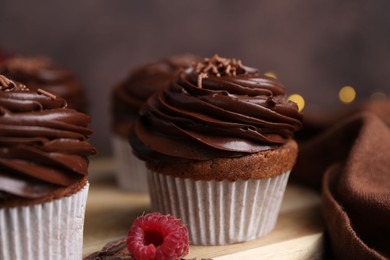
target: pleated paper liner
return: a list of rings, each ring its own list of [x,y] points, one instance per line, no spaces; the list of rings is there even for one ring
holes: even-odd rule
[[[270,232],[275,226],[290,172],[273,177],[264,179],[241,180],[233,182],[226,181],[197,181],[169,176],[150,171],[148,175],[149,180],[151,200],[153,209],[166,214],[170,214],[181,219],[187,226],[189,230],[190,240],[193,245],[224,245],[252,240],[260,237]]]
[[[71,196],[36,205],[0,209],[0,259],[25,260],[48,259],[52,260],[77,259],[82,259],[84,216],[89,185],[88,182],[81,190]]]
[[[115,135],[112,136],[113,151],[115,159],[116,165],[116,175],[118,186],[123,189],[128,191],[135,192],[148,192],[147,177],[147,172],[145,163],[139,159],[132,153],[132,149],[127,139]]]

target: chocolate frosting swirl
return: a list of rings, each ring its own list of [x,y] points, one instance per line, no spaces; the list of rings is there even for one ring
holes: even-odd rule
[[[87,142],[87,138],[92,132],[87,126],[91,119],[84,114],[68,108],[65,100],[41,89],[32,92],[22,84],[12,81],[0,74],[0,207],[2,199],[5,203],[8,199],[21,198],[32,199],[44,197],[58,188],[67,187],[79,181],[87,175],[88,156],[96,153],[95,148]]]
[[[140,117],[135,123],[130,136],[130,142],[136,155],[142,159],[149,161],[172,161],[207,160],[219,157],[236,157],[277,147],[292,138],[294,132],[301,128],[302,115],[298,111],[297,105],[286,98],[284,87],[275,79],[261,74],[255,69],[243,66],[239,60],[233,59],[226,59],[215,56],[211,59],[206,59],[181,73],[169,87],[151,97],[140,111]]]
[[[69,107],[85,113],[87,104],[84,88],[76,78],[72,72],[55,64],[45,57],[33,57],[15,56],[6,59],[0,63],[0,73],[7,77],[20,82],[28,86],[29,89],[34,90],[40,88],[44,89],[64,98],[67,102]]]
[[[132,121],[138,116],[138,112],[141,107],[150,96],[156,92],[168,86],[171,80],[173,80],[181,68],[188,68],[192,62],[199,60],[199,58],[191,54],[180,54],[152,63],[141,66],[131,71],[130,72],[126,79],[121,82],[113,89],[112,104],[113,128],[115,132],[127,138],[129,129]]]

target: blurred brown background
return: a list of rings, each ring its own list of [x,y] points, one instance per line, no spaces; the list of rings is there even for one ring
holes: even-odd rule
[[[61,1],[38,0],[32,1],[0,0],[0,47],[11,52],[32,55],[42,54],[50,56],[54,61],[74,70],[85,85],[89,94],[90,112],[93,120],[92,127],[97,131],[92,140],[103,156],[111,153],[109,101],[111,87],[124,76],[134,66],[179,53],[190,52],[203,56],[210,56],[218,52],[221,56],[241,58],[245,64],[259,68],[263,72],[274,71],[290,93],[299,93],[306,99],[305,111],[314,110],[328,111],[345,106],[338,99],[338,90],[345,85],[352,85],[357,91],[356,103],[378,92],[390,96],[390,1],[312,1],[308,0],[286,1],[190,1],[186,0],[160,1],[103,0]]]

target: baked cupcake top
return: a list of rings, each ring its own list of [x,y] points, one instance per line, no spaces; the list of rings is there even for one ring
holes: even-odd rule
[[[56,95],[63,97],[67,102],[69,107],[82,112],[86,112],[87,102],[83,86],[79,82],[71,71],[51,62],[47,57],[33,57],[15,56],[13,57],[7,58],[2,62],[0,62],[0,74],[24,84],[31,90],[36,90],[40,88],[47,90]]]
[[[155,162],[199,161],[223,157],[240,157],[245,155],[275,148],[287,143],[293,137],[293,133],[301,128],[302,115],[298,111],[297,104],[287,100],[284,88],[280,82],[273,78],[261,74],[255,69],[242,65],[241,61],[236,59],[228,59],[215,56],[210,59],[207,58],[179,74],[169,87],[153,95],[142,108],[140,112],[140,117],[135,123],[131,132],[130,140],[134,153],[143,160]]]
[[[88,173],[88,156],[96,153],[95,148],[86,140],[92,131],[87,127],[91,119],[86,115],[75,110],[67,108],[67,104],[64,99],[41,89],[35,90],[30,90],[24,85],[10,80],[0,74],[0,208],[12,201],[25,200],[23,201],[34,200],[49,196],[51,199],[56,191],[76,184],[85,179]]]
[[[127,77],[113,89],[112,103],[113,131],[122,136],[127,138],[129,129],[132,121],[137,118],[139,110],[148,98],[157,91],[158,91],[168,86],[170,82],[182,68],[187,68],[195,61],[199,60],[199,58],[191,54],[183,54],[179,55],[176,55],[169,58],[163,59],[156,62],[144,65],[130,71]]]

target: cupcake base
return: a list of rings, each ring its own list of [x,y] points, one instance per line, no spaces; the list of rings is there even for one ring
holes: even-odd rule
[[[158,173],[153,171],[149,171],[148,178],[152,205],[153,209],[182,219],[189,229],[191,243],[195,245],[224,245],[252,240],[267,234],[274,228],[287,183],[290,171],[270,178],[232,181],[197,180],[175,177]]]
[[[132,149],[127,139],[124,138],[117,135],[113,135],[112,138],[113,150],[116,163],[116,177],[118,186],[123,189],[128,191],[135,192],[148,192],[147,177],[147,170],[144,162],[139,159],[132,153]]]
[[[11,259],[15,260],[36,259],[82,259],[83,233],[85,208],[89,186],[88,182],[80,191],[70,196],[39,204],[0,209],[0,259]]]

